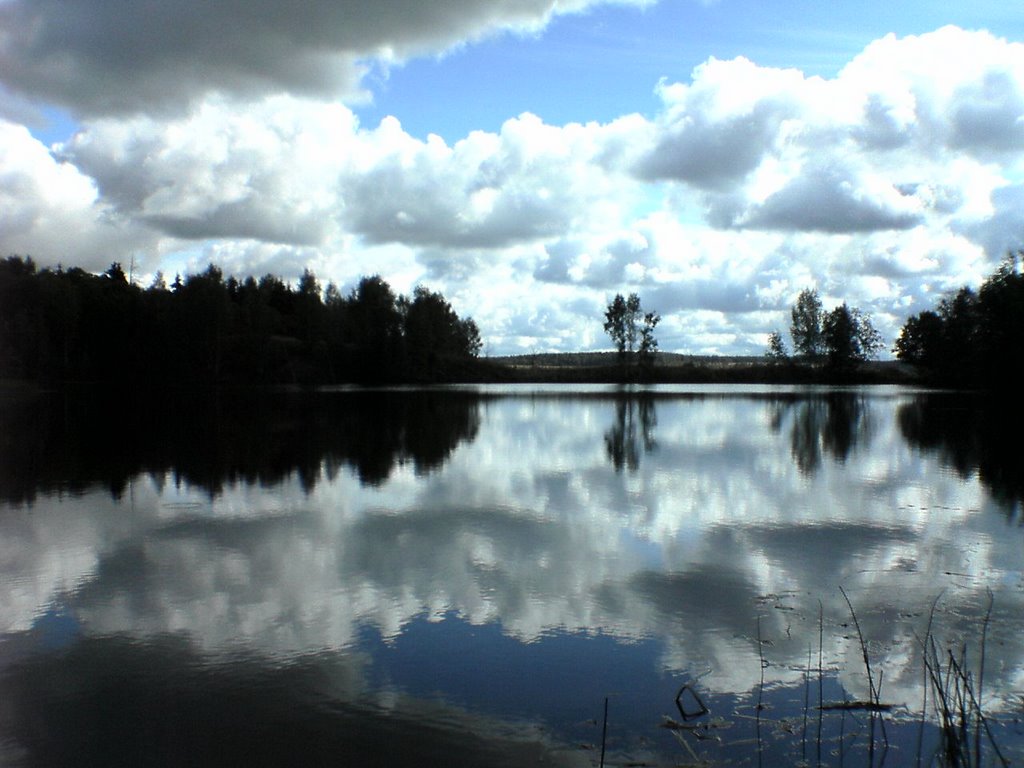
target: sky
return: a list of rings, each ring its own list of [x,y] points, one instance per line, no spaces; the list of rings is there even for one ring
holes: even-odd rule
[[[459,314],[476,319],[488,355],[611,348],[602,328],[604,308],[615,294],[634,292],[663,318],[656,332],[662,350],[696,354],[761,354],[771,330],[788,330],[790,306],[803,288],[817,289],[827,309],[844,301],[869,313],[890,347],[905,319],[963,285],[977,286],[1024,237],[1024,14],[1013,3],[916,0],[895,3],[728,0],[310,0],[300,3],[242,0],[111,3],[106,0],[0,0],[0,255],[30,255],[40,266],[78,266],[98,272],[119,260],[140,284],[217,264],[227,275],[276,275],[294,283],[305,269],[348,292],[362,276],[378,274],[403,294],[422,284],[445,295]]]

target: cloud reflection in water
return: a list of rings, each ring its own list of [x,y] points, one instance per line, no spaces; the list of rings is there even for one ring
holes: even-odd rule
[[[301,417],[261,432],[260,467],[275,466],[252,474],[242,454],[221,445],[223,476],[189,482],[171,442],[167,456],[149,453],[114,496],[95,456],[93,485],[77,480],[72,496],[55,492],[60,479],[43,471],[38,489],[22,487],[0,520],[6,550],[0,618],[9,644],[38,625],[48,606],[60,603],[74,617],[84,638],[182,638],[202,658],[227,658],[241,649],[262,659],[303,660],[367,653],[367,629],[383,644],[370,667],[435,664],[436,693],[458,699],[460,690],[521,686],[530,669],[544,666],[543,653],[522,664],[465,666],[456,655],[426,657],[407,637],[425,622],[448,628],[436,641],[479,627],[481,647],[552,647],[553,633],[640,649],[658,686],[698,674],[705,689],[721,695],[748,695],[758,682],[758,615],[771,684],[799,685],[818,637],[818,600],[823,602],[826,663],[853,697],[868,698],[859,650],[839,585],[850,594],[891,701],[918,704],[921,666],[915,632],[922,633],[929,604],[944,589],[936,624],[951,644],[976,637],[987,585],[998,593],[987,659],[986,696],[994,710],[1008,701],[1024,671],[1020,631],[1022,530],[1010,526],[981,480],[943,472],[937,459],[907,444],[907,409],[917,408],[914,394],[886,390],[838,394],[749,393],[731,396],[607,395],[472,398],[435,393],[410,406],[393,392],[373,418],[391,414],[376,437],[333,431],[356,423],[341,392],[320,424],[297,404]],[[362,453],[384,444],[409,458],[370,462],[388,470],[369,473]],[[407,673],[383,687],[418,688]],[[301,471],[287,450],[299,446]]]

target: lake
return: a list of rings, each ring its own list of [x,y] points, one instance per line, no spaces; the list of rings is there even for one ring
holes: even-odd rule
[[[135,397],[94,394],[9,395],[0,403],[0,763],[20,766],[121,765],[634,765],[951,765],[946,749],[965,749],[974,765],[1024,759],[1024,527],[1020,419],[980,397],[897,388],[484,386],[370,391],[166,393]]]

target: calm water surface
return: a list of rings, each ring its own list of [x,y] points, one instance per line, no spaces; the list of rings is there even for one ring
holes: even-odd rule
[[[983,764],[1024,758],[1024,528],[1020,525],[1024,477],[1016,421],[997,409],[961,395],[875,389],[485,387],[427,390],[155,396],[137,400],[67,396],[8,398],[0,408],[0,765],[599,765],[627,765],[728,764],[929,765],[940,748],[933,698],[924,701],[922,644],[930,625],[938,655],[969,668],[992,732],[979,741]],[[827,707],[872,699],[857,625],[887,713]]]

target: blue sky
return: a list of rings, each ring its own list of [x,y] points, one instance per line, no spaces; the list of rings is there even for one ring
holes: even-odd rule
[[[422,139],[433,132],[452,142],[472,130],[497,131],[505,119],[529,111],[550,123],[608,121],[633,111],[652,116],[660,106],[653,89],[661,78],[680,79],[711,56],[722,59],[744,56],[764,66],[801,69],[805,74],[832,77],[870,42],[887,34],[922,34],[949,24],[974,29],[985,29],[1017,39],[1024,37],[1024,13],[1005,2],[940,3],[919,1],[886,3],[789,1],[776,3],[719,0],[715,2],[661,2],[641,9],[631,6],[604,6],[584,14],[559,17],[537,35],[507,34],[442,55],[418,58],[391,70],[388,77],[369,78],[374,97],[373,104],[355,110],[371,126],[387,115],[397,115],[406,131]]]
[[[670,0],[605,3],[598,0],[470,0],[285,3],[183,0],[158,6],[113,6],[100,0],[0,0],[0,254],[31,254],[40,265],[73,264],[100,271],[113,260],[134,261],[141,279],[219,264],[228,274],[273,273],[294,281],[305,267],[346,289],[362,275],[379,273],[401,293],[426,283],[479,322],[489,353],[607,348],[599,316],[613,293],[635,291],[664,317],[658,335],[663,349],[696,353],[760,353],[770,330],[786,328],[787,309],[801,288],[816,287],[828,306],[845,300],[870,312],[890,343],[905,319],[960,285],[979,283],[1024,234],[1024,15],[1008,3],[839,3]]]

